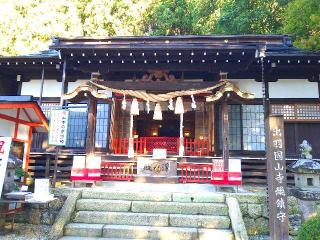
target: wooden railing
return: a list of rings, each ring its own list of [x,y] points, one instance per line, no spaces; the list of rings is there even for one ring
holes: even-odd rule
[[[211,172],[213,168],[213,166],[211,163],[207,164],[199,164],[191,163],[189,164],[178,164],[178,168],[180,172],[179,177],[179,182],[184,183],[210,183],[211,179]]]
[[[188,156],[209,156],[209,144],[208,140],[204,139],[195,139],[188,138],[184,139],[184,147],[185,155]]]
[[[102,180],[107,181],[105,180],[122,181],[133,181],[134,179],[134,168],[136,164],[135,162],[103,162],[101,168],[101,176]]]

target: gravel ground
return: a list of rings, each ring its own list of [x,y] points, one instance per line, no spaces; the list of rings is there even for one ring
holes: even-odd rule
[[[6,224],[6,234],[4,235],[0,235],[0,239],[3,240],[39,240],[38,236],[39,232],[39,230],[38,225],[26,224],[16,223],[15,222],[13,231],[11,233],[9,230],[11,226],[10,224]],[[47,235],[48,235],[51,226],[45,225],[40,225],[41,235],[40,233],[40,238],[41,240],[45,240]]]

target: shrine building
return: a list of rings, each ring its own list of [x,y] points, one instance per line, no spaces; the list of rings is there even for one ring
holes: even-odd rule
[[[70,179],[71,167],[74,156],[85,156],[89,162],[89,156],[98,156],[102,162],[102,179],[133,181],[136,174],[137,158],[152,156],[155,149],[164,149],[167,157],[177,160],[177,171],[180,182],[210,182],[210,173],[213,163],[221,163],[223,169],[227,171],[233,167],[233,159],[240,159],[243,182],[249,184],[266,184],[266,159],[265,118],[270,115],[283,115],[287,164],[299,157],[299,144],[305,139],[313,146],[313,158],[320,159],[320,53],[304,51],[293,46],[289,35],[235,35],[215,36],[208,36],[111,37],[102,39],[84,38],[54,38],[48,50],[29,55],[6,57],[0,56],[0,89],[3,100],[8,96],[32,96],[32,100],[38,103],[48,120],[52,109],[65,109],[69,111],[66,145],[59,148],[59,156],[57,180]],[[35,128],[32,134],[32,141],[28,171],[35,177],[52,177],[55,154],[54,147],[48,145],[48,133],[39,131]],[[288,173],[288,183],[293,183],[293,175]],[[116,173],[107,169],[121,169]]]

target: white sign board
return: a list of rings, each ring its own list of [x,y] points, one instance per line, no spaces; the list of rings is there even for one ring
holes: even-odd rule
[[[153,149],[153,158],[156,159],[166,159],[167,157],[167,149]]]
[[[49,190],[49,179],[35,179],[35,186],[34,195],[34,199],[46,199],[50,195]]]
[[[69,111],[67,110],[51,110],[50,124],[49,129],[49,134],[48,141],[49,145],[60,146],[64,146],[66,145],[67,137],[67,133],[68,121]]]
[[[6,172],[7,165],[9,156],[10,148],[12,139],[8,137],[0,137],[0,195],[1,197]]]

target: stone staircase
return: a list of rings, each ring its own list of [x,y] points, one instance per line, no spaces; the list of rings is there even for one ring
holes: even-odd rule
[[[107,192],[107,189],[103,190],[91,189],[84,189],[82,193],[82,198],[77,200],[75,213],[70,223],[65,226],[64,235],[63,240],[74,239],[158,239],[172,240],[179,239],[187,240],[191,239],[195,240],[216,239],[230,240],[235,238],[231,229],[231,223],[228,212],[228,207],[225,202],[225,195],[217,193],[187,193],[153,192]]]

